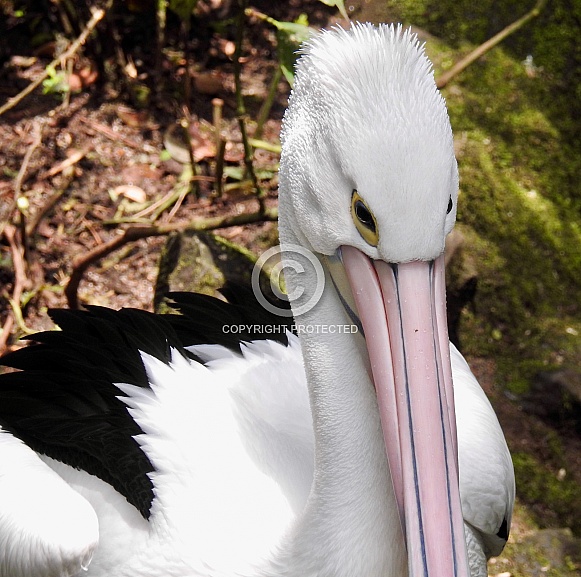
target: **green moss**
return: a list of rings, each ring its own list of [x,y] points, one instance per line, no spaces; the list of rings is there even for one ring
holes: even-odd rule
[[[538,522],[542,526],[560,525],[564,523],[576,533],[581,533],[581,487],[574,481],[566,477],[561,479],[543,463],[530,454],[519,452],[512,454],[515,471],[517,490],[520,500],[529,505]],[[553,437],[548,443],[549,449],[556,452],[554,456],[558,462],[562,448],[557,437]],[[546,511],[550,508],[550,514]]]
[[[476,62],[446,94],[452,123],[460,145],[459,161],[461,180],[461,194],[459,204],[459,222],[474,233],[470,239],[470,247],[477,270],[479,283],[474,310],[463,315],[460,336],[466,350],[472,354],[493,356],[497,359],[501,378],[513,391],[524,392],[531,376],[539,370],[564,363],[576,364],[581,360],[579,332],[581,293],[581,230],[577,209],[577,185],[572,176],[576,161],[567,160],[569,145],[547,110],[534,96],[536,79],[529,78],[524,72],[524,67],[499,49],[495,49],[483,62]]]
[[[524,537],[519,538],[515,541],[511,539],[500,557],[493,560],[489,566],[489,575],[509,575],[513,577],[529,577],[542,575],[548,577],[579,577],[579,561],[578,546],[568,530],[554,530],[549,532],[534,533]],[[528,519],[525,510],[517,505],[515,514],[521,524],[525,522],[529,528],[535,523]]]

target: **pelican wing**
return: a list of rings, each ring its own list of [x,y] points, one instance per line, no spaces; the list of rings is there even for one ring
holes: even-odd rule
[[[119,383],[148,388],[149,379],[142,355],[146,354],[167,365],[171,362],[172,350],[178,350],[184,357],[196,360],[201,359],[184,347],[199,344],[218,344],[239,352],[241,342],[269,338],[288,344],[284,329],[268,333],[260,328],[266,324],[288,327],[292,321],[265,312],[247,288],[231,284],[223,290],[231,303],[201,294],[175,293],[171,295],[175,307],[181,314],[158,315],[135,309],[112,310],[91,305],[86,311],[52,310],[49,314],[62,331],[48,331],[34,335],[35,344],[5,356],[1,363],[22,371],[2,375],[0,382],[0,422],[35,451],[76,468],[80,468],[110,484],[141,512],[144,518],[148,518],[154,496],[150,475],[154,467],[135,439],[142,431],[128,412],[126,403],[119,399]],[[238,327],[236,331],[221,330],[225,325]]]
[[[451,345],[452,363],[458,432],[460,487],[463,515],[468,526],[475,531],[476,538],[480,543],[484,556],[488,558],[501,552],[508,538],[515,496],[515,482],[511,458],[499,422],[489,401],[461,354]]]
[[[169,358],[168,340],[177,340],[163,320],[139,311],[127,310],[116,312],[92,306],[87,312],[73,311],[52,311],[51,316],[62,330],[40,333],[34,337],[37,344],[9,355],[2,360],[3,364],[24,370],[3,375],[0,381],[0,421],[33,450],[76,468],[80,468],[110,484],[147,518],[153,496],[153,486],[147,474],[154,469],[134,439],[141,431],[127,412],[125,404],[118,399],[119,390],[113,383],[129,383],[142,387],[147,386],[147,378],[139,350],[143,350],[163,361]]]
[[[55,473],[27,446],[8,432],[0,428],[0,544],[0,576],[25,577],[33,575],[37,577],[71,576],[88,567],[99,539],[99,530],[97,516],[90,504]]]

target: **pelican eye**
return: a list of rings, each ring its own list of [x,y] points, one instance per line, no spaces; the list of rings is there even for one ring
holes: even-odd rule
[[[453,207],[453,203],[451,195],[450,197],[447,209],[447,214],[448,214],[452,211]]]
[[[377,223],[373,214],[356,190],[354,190],[352,195],[351,204],[351,213],[355,226],[362,237],[366,242],[372,246],[377,246],[379,239],[379,234],[377,228]]]

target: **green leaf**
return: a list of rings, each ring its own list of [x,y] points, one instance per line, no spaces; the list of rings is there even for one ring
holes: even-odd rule
[[[348,20],[349,20],[349,18],[346,10],[344,4],[344,0],[319,0],[323,3],[328,6],[336,6],[340,13],[342,17]]]
[[[286,79],[292,88],[294,80],[294,68],[298,55],[297,53],[302,43],[310,38],[313,32],[309,27],[307,17],[303,14],[294,22],[281,22],[270,18],[268,21],[277,28],[277,51],[279,63],[282,71]]]
[[[170,10],[177,14],[181,21],[184,22],[188,22],[197,3],[197,0],[170,0],[168,5]]]
[[[164,162],[169,160],[172,158],[171,153],[166,149],[164,149],[160,152],[159,157],[160,161]]]
[[[236,180],[241,181],[244,177],[245,171],[242,167],[234,166],[225,166],[223,172],[226,177]]]
[[[49,65],[46,67],[47,77],[42,83],[43,89],[43,94],[60,94],[62,95],[69,91],[69,87],[66,73],[62,71],[58,71],[52,66]]]
[[[293,22],[282,22],[269,17],[267,18],[267,22],[276,27],[278,31],[285,34],[296,43],[301,43],[309,39],[313,32],[313,31],[309,26],[308,18],[306,14],[302,14]]]

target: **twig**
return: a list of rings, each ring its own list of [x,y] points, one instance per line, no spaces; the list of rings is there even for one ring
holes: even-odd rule
[[[189,46],[189,39],[191,24],[191,13],[185,18],[180,18],[181,21],[180,26],[180,35],[182,36],[183,46],[183,55],[185,62],[185,73],[183,78],[184,100],[185,105],[189,108],[191,102],[192,92],[192,79],[190,71],[191,69],[190,63],[191,57]]]
[[[179,200],[185,189],[185,196],[190,191],[190,181],[201,182],[211,182],[215,179],[211,176],[199,175],[194,176],[188,176],[181,180],[167,193],[161,198],[157,200],[150,205],[129,217],[123,217],[104,220],[101,224],[108,225],[116,225],[124,223],[136,223],[141,222],[145,224],[151,224],[157,220],[165,211]],[[152,216],[148,219],[144,218],[152,213]],[[185,167],[184,171],[189,169]],[[120,214],[119,209],[117,214]]]
[[[234,72],[236,103],[236,114],[244,148],[244,163],[248,174],[252,182],[256,197],[259,203],[259,212],[264,213],[266,209],[265,200],[266,194],[259,186],[258,181],[253,164],[253,150],[248,140],[245,121],[246,117],[246,111],[242,94],[241,75],[241,61],[242,47],[244,35],[246,0],[239,0],[239,9],[236,24],[236,47],[234,55]]]
[[[25,238],[28,239],[34,236],[42,218],[53,209],[63,195],[68,189],[74,177],[74,172],[71,167],[85,157],[88,152],[93,148],[93,145],[89,145],[56,165],[46,172],[40,175],[38,179],[50,178],[62,172],[70,170],[69,172],[65,173],[65,183],[53,193],[38,211],[29,220],[24,230]]]
[[[119,142],[123,144],[132,148],[139,149],[143,148],[141,144],[130,139],[113,130],[109,127],[89,119],[80,118],[80,121],[111,140],[115,142]]]
[[[280,154],[282,149],[280,143],[270,143],[266,141],[262,140],[258,140],[255,138],[249,138],[249,142],[255,149],[259,149],[278,154]]]
[[[74,153],[70,156],[61,162],[54,166],[49,170],[43,173],[39,177],[39,179],[43,179],[52,177],[56,175],[77,163],[85,157],[93,148],[93,144],[89,144],[82,149]]]
[[[197,218],[187,222],[147,226],[135,226],[125,229],[122,234],[96,247],[74,261],[71,276],[64,291],[69,307],[74,310],[79,308],[78,288],[85,272],[92,264],[128,243],[150,237],[163,236],[175,231],[184,232],[188,231],[199,232],[266,221],[277,221],[279,211],[275,208],[266,209],[255,213],[246,213],[234,215],[205,218]]]
[[[12,256],[14,271],[14,285],[10,302],[14,312],[10,315],[6,320],[0,333],[0,352],[4,351],[13,328],[16,317],[14,308],[19,309],[22,295],[26,280],[25,266],[22,247],[18,246],[16,228],[12,225],[7,225],[4,230],[4,235],[9,244]]]
[[[128,62],[122,47],[122,36],[115,21],[110,21],[110,32],[114,45],[114,50],[115,60],[119,76],[120,83],[125,89],[128,95],[133,99],[134,93],[133,89],[134,79],[129,72]]]
[[[164,211],[175,202],[175,187],[161,198],[154,202],[146,208],[134,214],[132,218],[136,219],[140,219],[145,217],[152,213],[156,213],[157,216],[151,220],[155,220],[159,214],[155,212],[159,207],[163,207],[161,211],[162,213]],[[113,224],[113,222],[108,220],[106,224]]]
[[[178,211],[186,197],[189,192],[189,187],[185,187],[182,191],[171,210],[168,214],[167,218],[167,222],[171,221],[175,215]]]
[[[222,130],[223,114],[224,101],[220,98],[213,98],[211,102],[212,104],[212,122],[216,144],[218,148],[219,142],[222,138],[221,131]]]
[[[26,152],[14,183],[14,201],[15,203],[20,195],[22,184],[30,161],[33,153],[40,145],[42,141],[42,127],[39,123],[35,122],[32,130],[33,140]]]
[[[189,183],[189,187],[194,194],[195,198],[199,198],[199,187],[198,183],[194,178],[196,175],[196,167],[193,143],[191,136],[191,115],[188,103],[186,102],[182,107],[184,115],[181,122],[182,130],[183,130],[189,156],[191,168],[191,175]]]
[[[177,183],[172,190],[171,193],[162,204],[156,207],[151,218],[152,223],[158,220],[165,211],[172,207],[171,213],[175,214],[174,209],[177,204],[181,205],[181,199],[185,198],[192,188],[193,178],[190,174],[189,178],[183,180]]]
[[[63,195],[68,189],[73,179],[72,173],[67,179],[65,184],[54,192],[37,212],[29,220],[26,226],[26,234],[28,238],[33,237],[36,233],[38,227],[42,218],[54,208]]]
[[[216,148],[215,175],[215,196],[221,197],[222,195],[223,178],[226,142],[222,136],[222,125],[224,101],[219,98],[215,98],[212,100],[213,120],[213,126]]]
[[[90,221],[86,219],[83,219],[83,224],[85,229],[88,230],[97,245],[99,245],[103,244],[103,241],[98,232]]]
[[[223,193],[223,184],[224,169],[226,146],[226,142],[223,138],[218,141],[218,145],[216,153],[215,176],[215,185],[216,189],[215,194],[217,197],[221,197]]]
[[[70,21],[69,14],[67,12],[67,8],[71,9],[71,5],[64,6],[64,4],[70,4],[67,2],[60,2],[57,4],[58,12],[65,34],[72,35],[74,31]],[[72,12],[74,13],[74,9]]]
[[[157,0],[156,21],[156,43],[155,66],[154,70],[155,78],[155,95],[158,102],[160,101],[162,92],[162,69],[163,47],[165,46],[165,42],[167,15],[167,0]]]
[[[282,69],[278,64],[275,69],[273,77],[270,84],[267,96],[260,109],[256,124],[256,128],[254,134],[255,139],[260,140],[262,137],[264,126],[269,117],[272,106],[276,97],[278,85],[282,77]]]
[[[535,6],[525,15],[505,28],[487,41],[483,43],[453,66],[450,70],[443,74],[437,79],[436,84],[439,89],[444,87],[456,76],[471,64],[506,38],[520,28],[530,20],[537,17],[546,4],[548,0],[538,0]]]
[[[37,331],[28,327],[25,322],[23,314],[22,306],[22,302],[17,302],[10,298],[9,302],[16,324],[20,332],[29,335],[33,334]]]
[[[66,89],[63,95],[63,100],[59,110],[66,110],[70,106],[71,96],[71,89]],[[62,61],[61,65],[64,70],[66,65],[66,78],[70,79],[74,69],[74,64],[72,59],[68,60]]]
[[[101,9],[96,9],[83,31],[79,36],[63,54],[53,60],[45,69],[42,74],[22,91],[14,97],[9,99],[0,109],[0,115],[11,109],[37,88],[49,75],[48,70],[56,68],[62,60],[64,61],[72,57],[86,40],[88,36],[102,19],[105,15],[105,10]]]
[[[21,232],[21,239],[24,250],[24,257],[28,263],[28,238],[26,232],[26,213],[28,205],[28,201],[25,197],[21,199],[21,190],[25,175],[33,153],[40,146],[42,139],[42,125],[35,123],[33,129],[33,141],[27,150],[15,181],[14,186],[14,192],[12,205],[9,212],[11,215],[17,206],[19,210],[18,225]],[[0,225],[0,233],[8,226],[4,223]],[[20,204],[22,199],[24,206]]]

